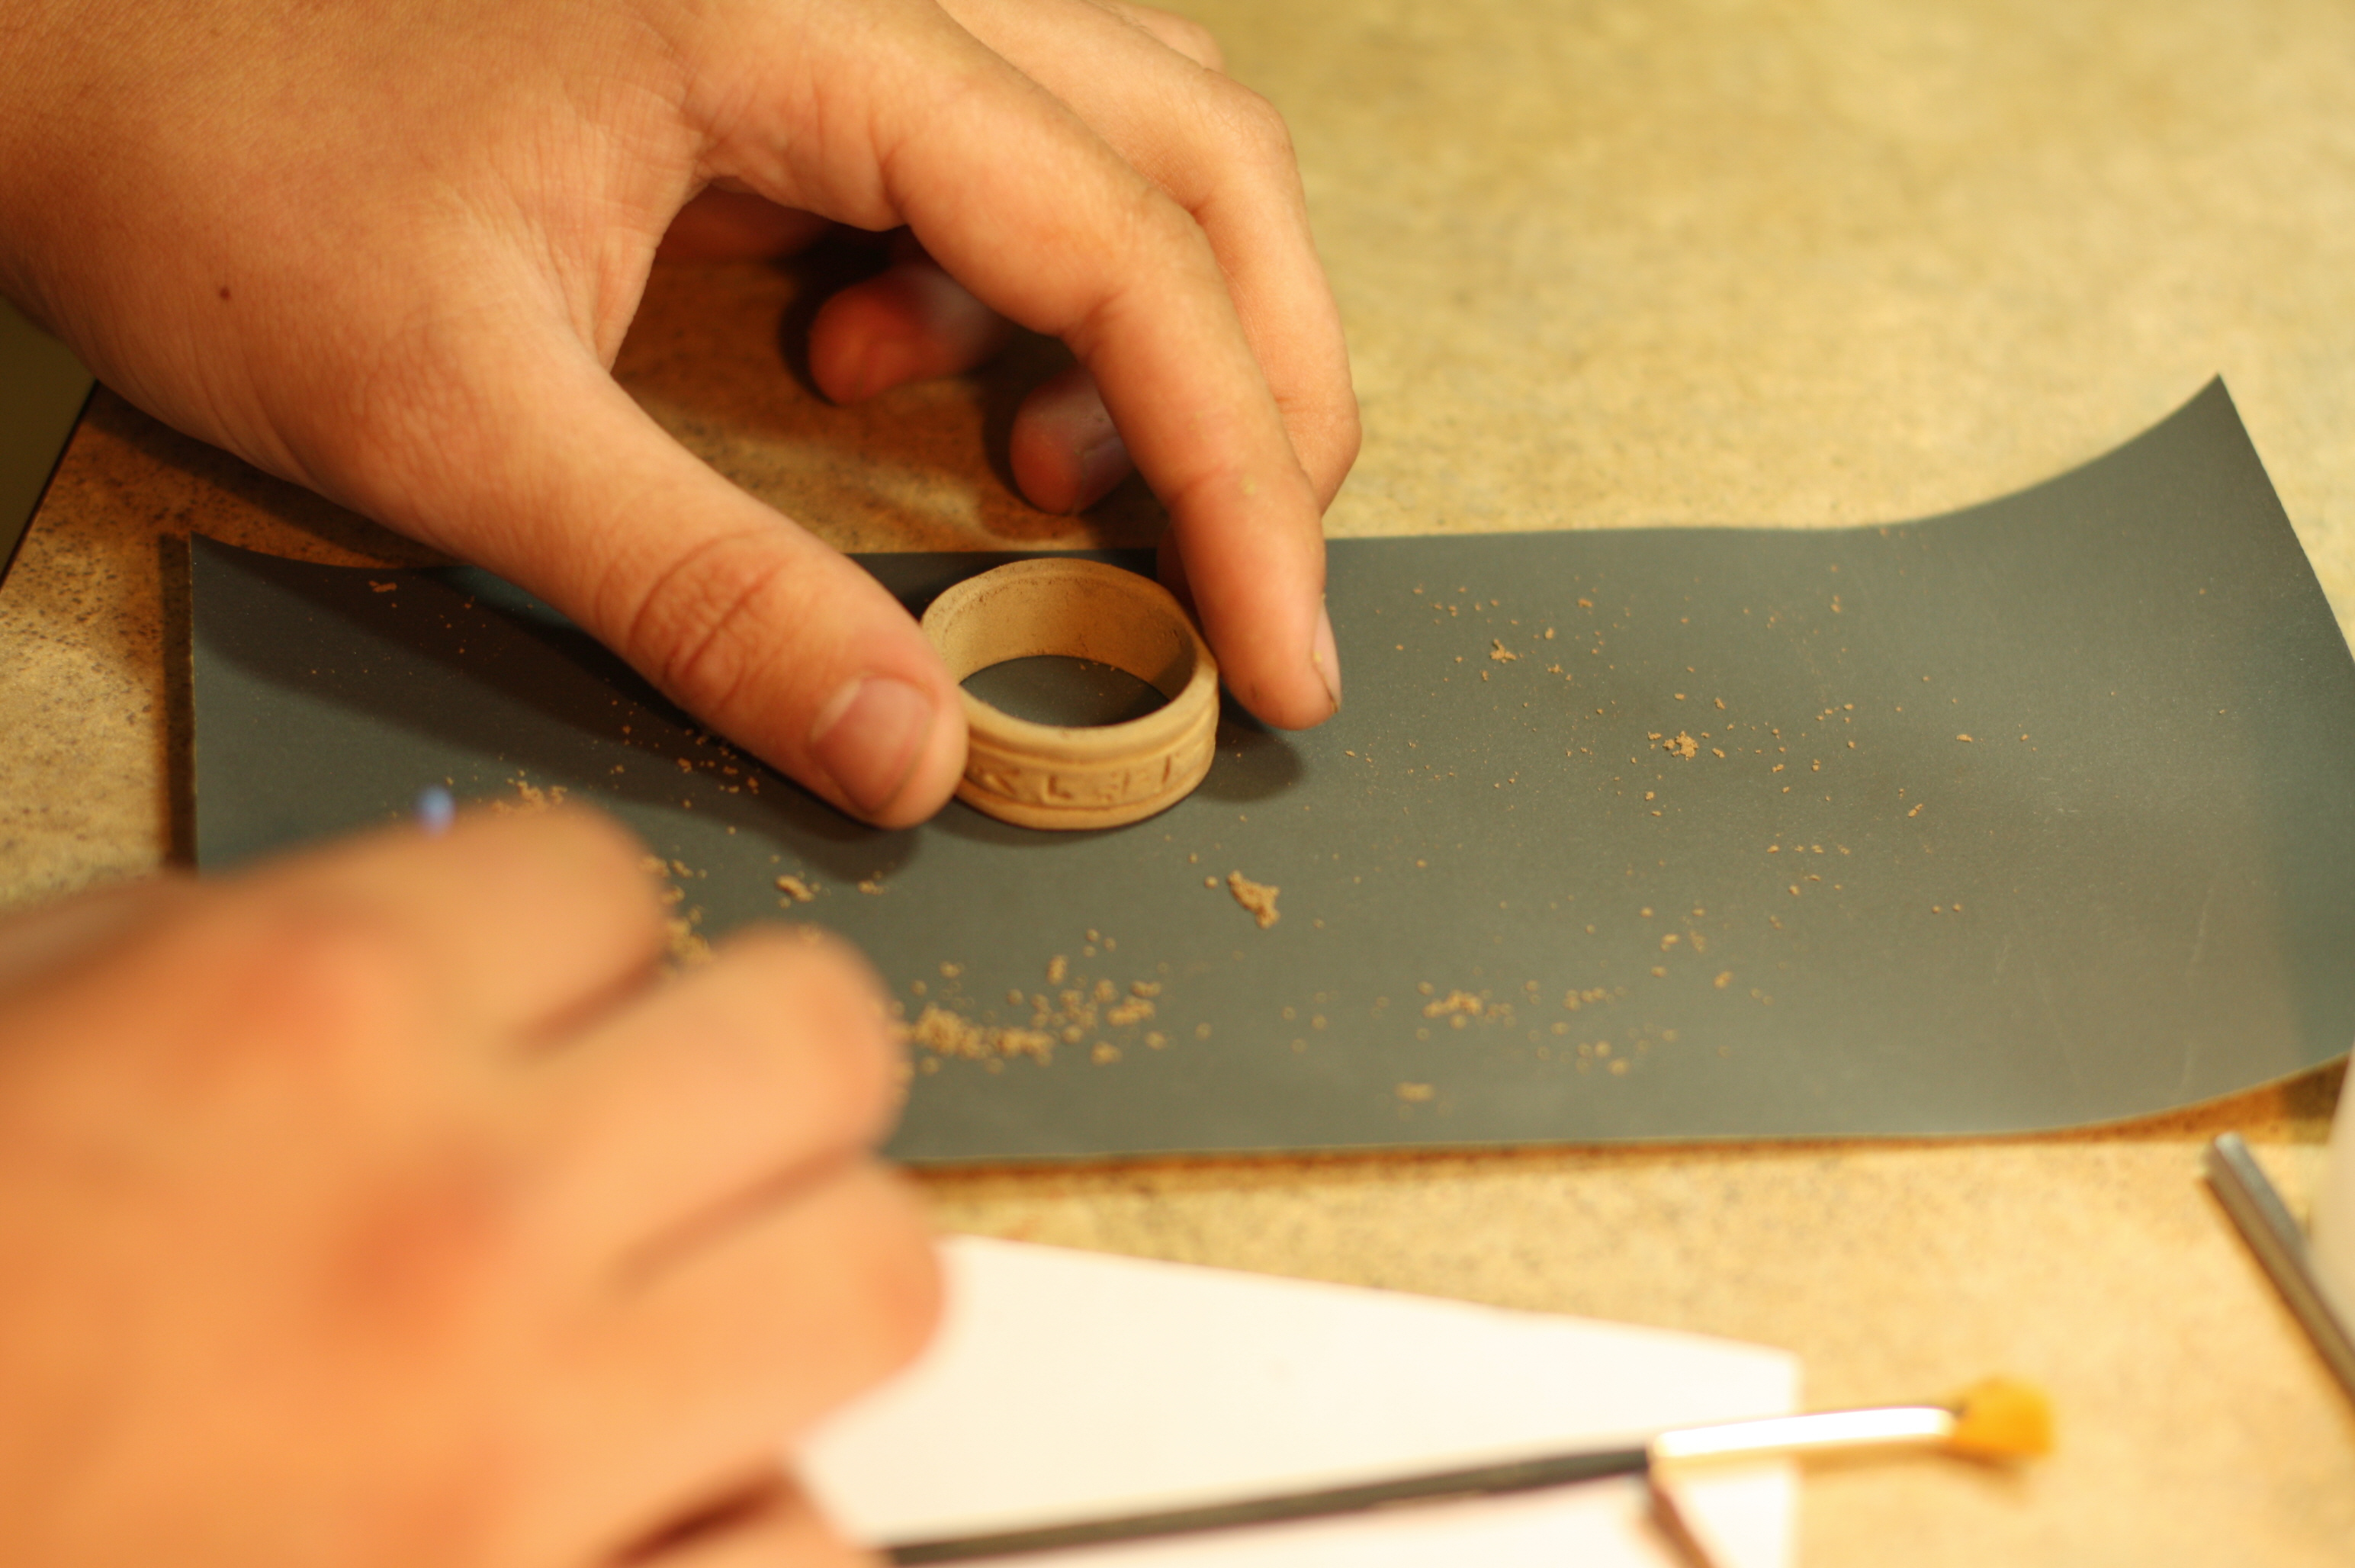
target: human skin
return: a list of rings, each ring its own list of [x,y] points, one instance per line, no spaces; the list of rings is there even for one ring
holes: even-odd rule
[[[1014,324],[1062,338],[1080,368],[1033,396],[1015,428],[1012,467],[1036,502],[1082,506],[1134,462],[1171,514],[1164,571],[1191,599],[1234,695],[1273,725],[1312,726],[1338,706],[1340,677],[1322,600],[1321,514],[1354,458],[1359,432],[1336,311],[1312,246],[1288,137],[1270,106],[1224,77],[1201,30],[1167,16],[1093,0],[0,0],[0,287],[61,334],[110,386],[164,420],[452,554],[491,567],[565,610],[687,709],[846,810],[888,827],[920,821],[945,802],[961,771],[965,736],[954,684],[913,624],[864,573],[678,448],[608,374],[663,236],[695,198],[680,249],[783,249],[820,219],[913,237],[901,266],[828,304],[810,347],[821,386],[845,400],[974,363]]]
[[[964,759],[955,688],[911,623],[864,574],[679,450],[613,382],[608,369],[665,236],[675,253],[776,254],[833,222],[909,232],[893,267],[822,310],[810,348],[821,386],[844,400],[978,362],[1015,322],[1069,342],[1082,368],[1038,391],[1016,425],[1012,466],[1039,505],[1081,507],[1135,463],[1172,513],[1164,570],[1190,593],[1236,695],[1272,723],[1314,724],[1338,703],[1318,521],[1358,445],[1346,361],[1280,121],[1221,75],[1199,29],[1152,12],[1064,0],[0,0],[0,288],[65,336],[112,387],[166,421],[540,592],[687,707],[847,810],[890,826],[921,820],[948,797]],[[933,1266],[913,1207],[868,1152],[891,1114],[894,1060],[870,982],[837,946],[773,933],[735,938],[707,968],[659,983],[660,912],[618,829],[562,811],[378,837],[208,885],[167,878],[0,922],[0,1557],[11,1567],[719,1567],[851,1561],[776,1461],[819,1414],[911,1356],[935,1313]]]
[[[0,1561],[17,1568],[175,1563],[188,1568],[565,1568],[855,1563],[781,1468],[780,1455],[820,1413],[908,1360],[933,1321],[938,1285],[918,1209],[868,1150],[894,1112],[898,1061],[877,989],[855,956],[808,930],[747,933],[677,979],[662,979],[663,912],[634,842],[601,816],[560,811],[462,821],[441,839],[398,830],[220,881],[150,880],[0,923]]]

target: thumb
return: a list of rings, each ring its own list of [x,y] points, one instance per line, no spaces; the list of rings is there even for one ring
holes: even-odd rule
[[[965,731],[958,688],[911,617],[876,581],[783,516],[741,491],[675,443],[570,335],[551,330],[529,343],[480,346],[436,373],[464,380],[435,404],[464,417],[406,419],[401,482],[364,485],[361,506],[392,526],[496,571],[542,596],[616,651],[673,700],[845,811],[887,828],[930,817],[949,798],[964,765]]]

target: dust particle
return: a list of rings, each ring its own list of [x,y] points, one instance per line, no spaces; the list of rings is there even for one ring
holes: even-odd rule
[[[928,1005],[906,1032],[907,1040],[939,1056],[984,1061],[1026,1054],[1043,1065],[1050,1061],[1055,1042],[1053,1037],[1041,1030],[1014,1028],[985,1029],[957,1014],[935,1005]]]
[[[1698,754],[1698,742],[1688,733],[1679,731],[1676,736],[1662,742],[1662,749],[1684,760],[1691,760]]]
[[[1425,1005],[1422,1010],[1424,1017],[1433,1019],[1453,1014],[1465,1015],[1476,1018],[1481,1016],[1485,1005],[1478,997],[1459,989],[1450,991],[1446,997],[1434,999]]]
[[[666,921],[667,953],[673,965],[680,968],[695,967],[709,962],[713,955],[709,942],[694,930],[688,919],[671,917]]]
[[[508,781],[519,798],[514,803],[493,801],[491,806],[495,814],[505,815],[511,813],[536,813],[564,803],[567,789],[561,785],[552,785],[544,790],[517,776]]]
[[[1401,1101],[1411,1104],[1424,1103],[1433,1100],[1435,1095],[1435,1086],[1430,1083],[1403,1082],[1396,1085],[1396,1093]]]
[[[1262,929],[1272,927],[1280,918],[1276,903],[1281,890],[1278,886],[1252,881],[1239,870],[1233,870],[1227,877],[1227,888],[1239,905],[1252,915]]]
[[[1492,647],[1487,656],[1491,661],[1502,664],[1517,661],[1518,656],[1506,648],[1500,639],[1492,638]]]

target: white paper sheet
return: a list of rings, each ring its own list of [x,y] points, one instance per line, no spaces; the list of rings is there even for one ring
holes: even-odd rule
[[[1341,1286],[959,1236],[943,1246],[950,1296],[942,1333],[918,1366],[826,1427],[799,1458],[805,1478],[852,1535],[871,1543],[1020,1527],[1614,1444],[1666,1427],[1796,1410],[1800,1367],[1790,1353],[1721,1339]],[[1040,1555],[1024,1568],[1505,1568],[1598,1564],[1663,1568],[1683,1562],[1653,1522],[1641,1483],[1612,1481],[1512,1497]],[[1791,1557],[1796,1488],[1787,1465],[1710,1472],[1679,1487],[1681,1510],[1725,1568],[1784,1568]]]

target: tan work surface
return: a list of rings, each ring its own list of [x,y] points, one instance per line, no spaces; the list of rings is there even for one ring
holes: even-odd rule
[[[1917,517],[2012,490],[2112,448],[2222,372],[2344,626],[2355,611],[2355,12],[2322,4],[1945,7],[1286,4],[1192,6],[1293,123],[1321,244],[1349,328],[1368,445],[1329,521],[1347,534],[1683,523],[1820,524]],[[2271,1093],[2115,1132],[1979,1144],[1773,1147],[1212,1164],[926,1178],[946,1226],[1723,1333],[1799,1349],[1811,1399],[1838,1403],[1935,1392],[1999,1369],[2046,1381],[2063,1421],[2062,1454],[2016,1479],[1933,1463],[1815,1472],[1805,1491],[1805,1563],[2341,1563],[2355,1552],[2355,1417],[2197,1182],[2199,1145],[2235,1126],[2302,1200],[2339,1088],[2335,1071]],[[195,528],[257,549],[357,563],[423,560],[415,549],[163,430],[101,393],[0,597],[0,899],[12,903],[159,864],[171,836],[171,690],[157,540]],[[1007,496],[983,444],[1012,389],[1050,358],[1030,346],[980,378],[904,389],[856,411],[826,409],[783,374],[774,330],[799,286],[792,272],[722,266],[658,275],[620,367],[631,389],[698,453],[846,549],[1139,542],[1155,513],[1132,485],[1076,529]]]

